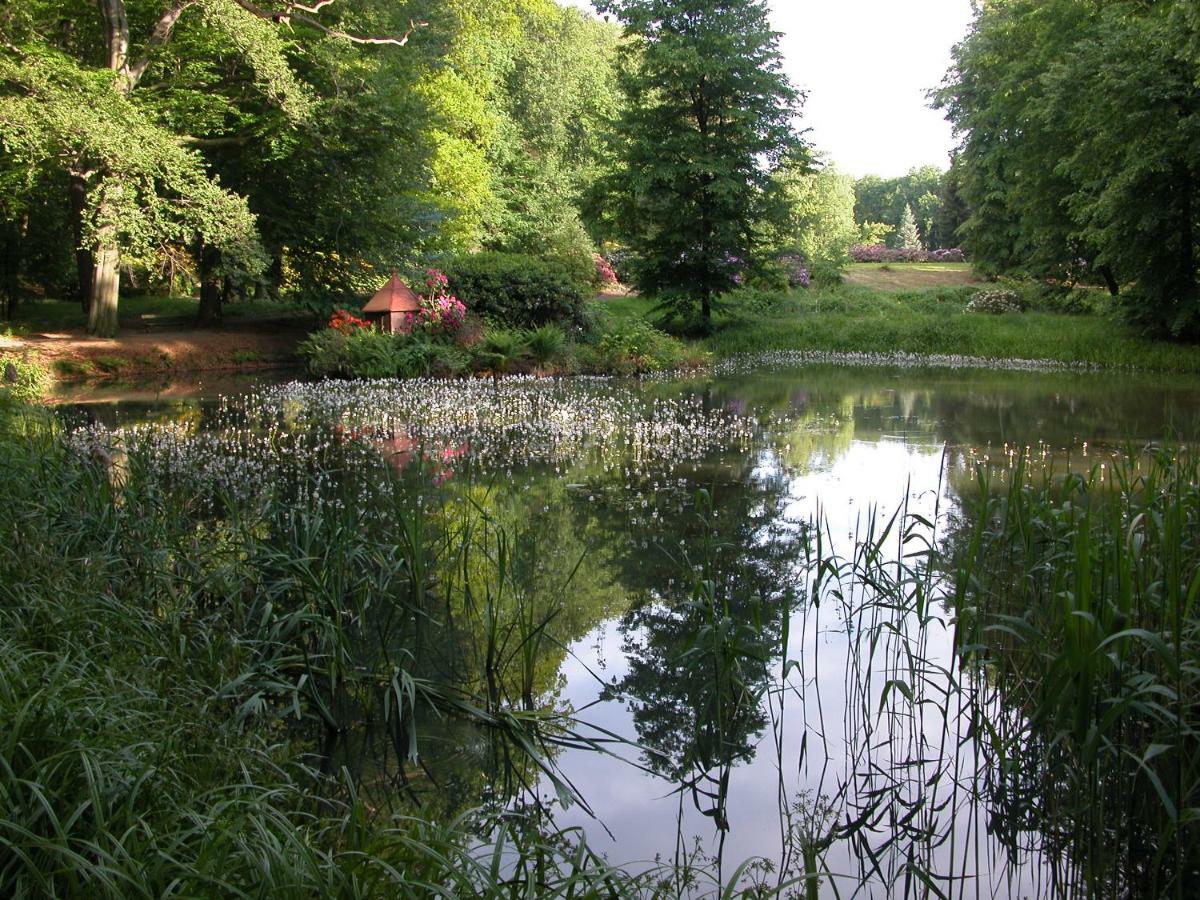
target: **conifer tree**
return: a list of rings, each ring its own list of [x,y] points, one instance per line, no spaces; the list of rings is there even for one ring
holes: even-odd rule
[[[911,205],[907,203],[897,233],[897,248],[905,250],[920,250],[922,246],[915,216]]]
[[[605,0],[599,8],[618,17],[627,29],[622,84],[628,103],[615,127],[617,167],[606,183],[615,234],[634,251],[637,288],[660,298],[665,307],[689,319],[698,312],[700,328],[709,330],[714,300],[735,286],[764,235],[763,223],[773,216],[769,189],[773,170],[801,145],[793,126],[801,98],[782,72],[777,33],[770,28],[766,0]]]

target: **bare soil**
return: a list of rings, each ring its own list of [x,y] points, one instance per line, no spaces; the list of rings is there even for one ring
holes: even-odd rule
[[[308,323],[294,319],[233,322],[218,327],[169,330],[122,329],[116,338],[104,339],[73,332],[44,332],[15,337],[0,337],[0,350],[34,354],[46,363],[59,381],[86,381],[108,379],[131,379],[191,373],[249,371],[297,364],[296,346],[312,328]]]

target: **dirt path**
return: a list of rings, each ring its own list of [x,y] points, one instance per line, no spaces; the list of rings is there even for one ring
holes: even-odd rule
[[[123,329],[116,338],[103,339],[72,332],[45,332],[16,337],[0,337],[0,351],[30,352],[40,357],[60,380],[143,377],[150,375],[250,370],[296,363],[296,347],[311,328],[307,323],[293,319],[232,322],[217,328],[151,331]]]

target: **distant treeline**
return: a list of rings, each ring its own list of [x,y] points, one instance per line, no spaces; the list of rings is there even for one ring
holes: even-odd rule
[[[906,175],[890,178],[868,175],[858,179],[854,185],[856,221],[861,228],[875,222],[890,228],[881,241],[889,247],[897,248],[902,245],[901,233],[907,209],[911,210],[922,250],[959,248],[961,239],[959,231],[967,216],[967,209],[958,189],[955,173],[932,166],[911,169]]]

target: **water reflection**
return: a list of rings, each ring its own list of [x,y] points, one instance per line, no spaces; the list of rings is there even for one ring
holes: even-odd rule
[[[326,430],[344,466],[398,468],[428,515],[430,534],[453,535],[472,553],[451,553],[449,540],[433,558],[428,582],[441,603],[413,628],[414,676],[452,684],[493,708],[544,716],[543,741],[532,755],[501,732],[444,720],[422,722],[416,763],[406,734],[376,725],[338,731],[317,749],[331,772],[347,767],[380,808],[412,802],[445,818],[484,804],[561,803],[559,787],[531,758],[548,759],[588,803],[557,811],[560,824],[580,826],[613,861],[690,858],[696,839],[705,853],[736,864],[755,855],[776,861],[767,882],[820,874],[823,890],[848,895],[1034,896],[1064,887],[1054,862],[1068,842],[1034,822],[1047,785],[1011,779],[984,804],[976,789],[992,771],[950,685],[958,678],[953,615],[937,575],[892,586],[914,602],[894,611],[864,603],[864,585],[898,576],[899,562],[931,550],[974,489],[975,462],[1033,449],[1033,468],[1089,468],[1125,443],[1200,439],[1200,382],[1097,375],[824,368],[694,381],[536,386],[466,401],[398,399],[385,388],[284,393],[243,417],[256,430]],[[203,403],[166,409],[157,404],[92,410],[97,420],[187,419],[195,432],[225,426],[228,407]],[[592,739],[622,736],[629,744],[586,745],[555,726],[571,716],[587,722]],[[869,580],[839,579],[833,559]],[[1019,702],[1011,701],[993,715],[1021,716]]]

